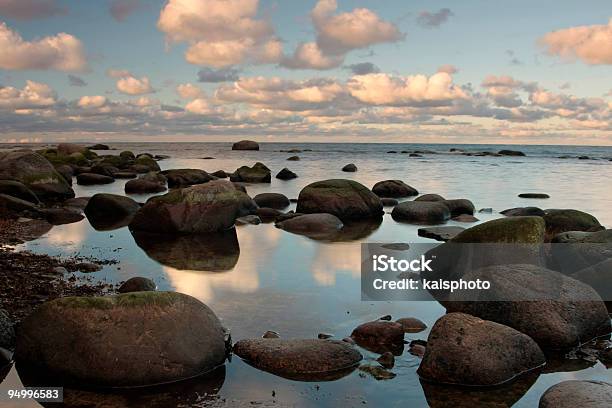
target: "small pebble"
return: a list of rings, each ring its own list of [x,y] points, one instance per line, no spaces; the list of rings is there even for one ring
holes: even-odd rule
[[[262,338],[270,339],[279,338],[280,338],[280,334],[274,331],[267,331],[263,334]]]
[[[393,354],[390,352],[385,352],[376,360],[385,368],[390,369],[394,367],[395,358]]]

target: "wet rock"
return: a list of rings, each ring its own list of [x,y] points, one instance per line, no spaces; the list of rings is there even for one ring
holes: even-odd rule
[[[547,194],[543,193],[521,193],[517,196],[520,198],[537,199],[547,199],[551,197]]]
[[[303,188],[299,194],[296,212],[305,213],[327,213],[335,215],[343,221],[379,217],[383,215],[382,204],[379,198],[366,187],[359,183],[354,181],[342,179],[331,179],[312,183]]]
[[[90,198],[84,211],[89,220],[94,223],[104,223],[106,222],[111,224],[117,221],[133,215],[140,209],[140,205],[135,201],[128,197],[113,194],[103,193],[99,193]]]
[[[328,339],[334,337],[334,335],[333,334],[323,333],[319,333],[317,336],[318,339]]]
[[[557,234],[568,231],[597,231],[603,229],[603,228],[597,219],[593,216],[587,213],[578,210],[568,209],[547,209],[545,211],[544,220],[546,224],[546,233],[547,239],[550,239]]]
[[[133,277],[124,282],[117,290],[120,293],[139,292],[152,291],[156,291],[156,286],[154,282],[150,279],[142,277]]]
[[[436,194],[425,194],[415,198],[414,202],[415,201],[434,202],[445,201],[446,199],[440,195]]]
[[[253,167],[243,166],[237,169],[234,173],[230,175],[230,180],[234,182],[261,183],[271,183],[271,174],[270,169],[266,167],[263,163],[257,162]]]
[[[21,199],[22,200],[28,201],[34,204],[39,204],[40,202],[34,193],[26,186],[22,183],[17,181],[11,180],[0,180],[0,194],[3,194]]]
[[[331,214],[323,213],[318,214],[305,214],[293,217],[277,222],[276,227],[292,233],[309,236],[308,237],[325,239],[333,236],[344,227],[342,221],[337,217]]]
[[[201,233],[222,231],[232,227],[237,218],[254,213],[257,207],[255,203],[244,193],[236,189],[232,183],[224,180],[215,180],[207,183],[172,191],[164,195],[151,198],[135,215],[130,225],[131,230],[164,233]]]
[[[360,371],[368,374],[377,380],[387,380],[392,379],[396,377],[395,373],[391,372],[380,366],[370,365],[363,365],[359,367]]]
[[[451,217],[455,217],[463,214],[474,215],[475,208],[473,204],[470,200],[466,199],[454,199],[450,200],[446,200],[439,202],[443,204],[448,208],[451,213]]]
[[[267,339],[279,339],[280,337],[279,333],[276,333],[278,332],[267,330],[262,336],[262,338]]]
[[[342,168],[343,173],[344,172],[355,172],[357,171],[357,167],[355,164],[351,163],[346,165]]]
[[[292,156],[286,159],[289,161],[299,161],[300,159],[300,157],[298,156]]]
[[[543,353],[536,343],[528,336],[509,327],[462,313],[450,313],[440,318],[433,327],[427,341],[427,347],[422,361],[417,371],[420,377],[426,380],[440,383],[476,386],[489,386],[504,383],[519,375],[542,366],[546,361]]]
[[[56,166],[56,171],[65,179],[68,184],[72,186],[72,177],[74,176],[74,172],[73,168],[69,165],[60,165]]]
[[[5,180],[12,180],[20,182],[28,188],[42,201],[59,201],[74,197],[74,192],[63,176],[58,173],[50,162],[42,156],[30,150],[18,150],[20,151],[0,152],[0,179]]]
[[[418,229],[418,235],[422,237],[430,238],[435,240],[444,242],[448,241],[453,238],[460,233],[465,230],[465,228],[454,226],[443,226],[441,227],[432,227],[422,228]]]
[[[169,188],[177,188],[206,183],[214,179],[211,175],[204,171],[199,169],[174,169],[170,170],[165,170],[160,173],[166,177]]]
[[[612,243],[612,229],[608,229],[595,232],[572,231],[566,232],[561,233],[554,236],[551,241],[553,243]]]
[[[228,178],[230,176],[229,173],[226,172],[222,170],[219,170],[212,173],[210,174],[213,176],[222,179]]]
[[[478,295],[478,301],[465,301],[465,294],[458,290],[448,296],[448,302],[443,303],[448,312],[461,312],[506,325],[528,335],[543,348],[559,349],[568,348],[610,332],[610,321],[605,305],[595,290],[588,285],[554,271],[535,265],[526,264],[496,265],[469,271],[462,278],[469,281],[479,279],[491,282],[491,288]]]
[[[399,202],[397,199],[391,198],[381,198],[381,203],[382,203],[384,207],[391,207],[395,206],[400,203]]]
[[[296,339],[292,340],[274,339],[248,339],[239,341],[233,347],[234,353],[256,368],[287,378],[294,379],[327,380],[340,378],[352,371],[362,359],[361,354],[345,342],[329,340],[311,339]]]
[[[90,273],[97,272],[101,270],[102,270],[102,266],[99,265],[94,263],[88,262],[83,262],[76,265],[76,269],[83,273]]]
[[[70,143],[62,143],[57,146],[57,152],[62,155],[70,155],[76,153],[84,153],[88,150],[87,147],[81,145]]]
[[[276,176],[277,179],[284,180],[288,180],[297,178],[297,175],[293,172],[290,170],[286,168],[283,168]]]
[[[45,218],[48,222],[54,225],[58,225],[69,224],[81,221],[85,217],[78,211],[68,207],[66,208],[53,208],[45,209],[41,212]]]
[[[546,214],[543,210],[537,207],[519,207],[517,208],[512,208],[501,211],[500,213],[508,217],[523,216],[540,216],[542,217]]]
[[[540,399],[539,404],[539,408],[571,408],[578,407],[601,408],[606,408],[612,406],[612,384],[603,381],[585,380],[568,380],[554,385],[544,392]]]
[[[409,317],[407,318],[401,318],[395,321],[400,324],[401,324],[403,329],[405,333],[417,333],[422,331],[426,329],[427,325],[420,320],[416,318]]]
[[[380,197],[397,198],[405,197],[414,196],[418,195],[418,191],[412,187],[406,184],[400,180],[386,180],[376,183],[372,189],[372,193],[373,192]]]
[[[77,297],[60,298],[42,305],[22,323],[17,341],[16,357],[18,364],[29,365],[72,382],[90,387],[135,387],[184,380],[211,370],[223,363],[226,357],[225,336],[224,330],[215,314],[205,305],[196,299],[183,294],[170,292],[134,292],[114,296],[81,298]],[[147,333],[147,347],[143,347],[143,333]]]
[[[274,221],[278,218],[277,217],[284,213],[282,213],[282,211],[276,209],[264,207],[261,207],[256,210],[257,217],[258,215],[262,222],[269,222]]]
[[[0,218],[17,218],[22,215],[31,216],[35,218],[38,218],[40,214],[39,208],[34,204],[29,201],[24,200],[11,196],[4,194],[0,194]]]
[[[398,350],[403,349],[404,331],[401,324],[394,322],[377,320],[375,321],[364,323],[355,328],[351,334],[351,336],[358,345],[372,351],[381,353],[388,351],[394,352],[395,355]]]
[[[151,156],[147,155],[139,155],[134,161],[134,163],[131,168],[138,173],[144,173],[148,172],[153,171],[157,172],[161,170],[158,164]]]
[[[125,192],[128,194],[145,194],[162,192],[167,190],[166,185],[167,178],[161,173],[150,172],[142,175],[137,179],[128,181],[125,185]]]
[[[6,311],[0,308],[0,347],[9,350],[13,350],[15,345],[15,336],[14,325]]]
[[[238,225],[257,225],[261,224],[262,220],[256,215],[248,215],[241,217],[237,218],[235,222],[237,226]]]
[[[381,366],[385,368],[390,369],[394,367],[395,359],[394,355],[390,352],[386,352],[384,353],[376,359],[381,365]]]
[[[259,150],[260,148],[258,143],[254,141],[247,140],[243,140],[238,142],[237,142],[232,145],[232,150]]]
[[[121,171],[114,173],[114,178],[117,179],[135,179],[137,176],[137,174],[133,172]]]
[[[440,202],[412,201],[406,201],[395,206],[392,212],[392,217],[395,221],[418,224],[441,224],[446,222],[450,217],[450,212],[447,206]]]
[[[489,207],[484,207],[486,208],[482,208],[477,212],[481,213],[492,214],[493,212],[493,208]]]
[[[451,218],[452,221],[460,222],[465,223],[472,223],[477,222],[480,220],[472,215],[466,214],[461,214],[461,215],[454,217]]]
[[[277,209],[284,209],[290,205],[289,199],[285,195],[278,193],[260,193],[252,198],[259,207],[265,207]]]
[[[286,213],[282,213],[277,216],[276,218],[276,222],[282,222],[292,218],[304,215],[303,213],[297,213],[292,210]]]
[[[409,353],[422,359],[424,357],[426,350],[426,344],[423,344],[415,341],[411,341],[408,349]]]
[[[98,174],[114,178],[115,173],[119,172],[120,170],[116,167],[109,164],[97,164],[92,166],[90,172],[96,174]]]
[[[524,153],[520,151],[510,150],[504,149],[506,150],[501,150],[497,153],[500,155],[505,156],[526,156],[525,153]]]
[[[106,176],[98,174],[92,173],[82,173],[77,175],[77,184],[82,185],[94,185],[109,184],[115,181],[113,177]]]
[[[539,244],[544,242],[544,234],[545,226],[542,217],[512,217],[492,220],[467,229],[456,236],[452,242],[467,243],[512,243]]]

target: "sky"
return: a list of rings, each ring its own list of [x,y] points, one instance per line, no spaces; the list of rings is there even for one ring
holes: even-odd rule
[[[0,143],[76,140],[175,141],[230,141],[242,139],[297,142],[393,142],[612,145],[612,4],[609,0],[573,1],[515,1],[503,3],[489,1],[343,0],[280,1],[276,0],[107,0],[85,1],[49,0],[0,0]]]

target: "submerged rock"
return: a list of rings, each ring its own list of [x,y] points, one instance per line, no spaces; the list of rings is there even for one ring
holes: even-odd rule
[[[544,392],[539,401],[539,408],[572,408],[576,407],[595,408],[607,408],[612,406],[612,384],[603,381],[583,380],[568,380],[554,385]]]
[[[351,338],[360,346],[372,351],[382,353],[389,351],[397,355],[403,348],[404,334],[404,330],[402,325],[396,322],[384,321],[379,320],[365,323],[364,323],[355,328],[351,334]]]
[[[400,324],[401,324],[405,333],[417,333],[422,331],[426,329],[427,325],[420,320],[416,318],[408,317],[410,318],[401,318],[395,321]]]
[[[246,140],[241,140],[243,141],[235,142],[232,146],[232,150],[257,150],[257,152],[260,148],[258,143],[254,141]]]
[[[233,182],[262,183],[271,183],[271,174],[270,169],[260,162],[257,162],[253,167],[243,166],[237,169],[234,173],[230,175],[230,180]]]
[[[144,386],[183,380],[207,372],[224,363],[226,357],[225,334],[223,327],[211,309],[196,299],[184,294],[169,292],[135,292],[105,297],[70,297],[57,299],[42,305],[23,321],[17,338],[16,359],[19,364],[32,366],[69,382],[94,387],[129,387]]]
[[[406,184],[400,180],[387,180],[376,183],[372,189],[373,192],[380,197],[395,198],[414,196],[418,195],[418,191],[412,187]]]
[[[308,236],[314,238],[320,238],[324,239],[333,236],[344,227],[342,221],[337,217],[331,214],[323,213],[319,214],[305,214],[290,218],[276,223],[276,227],[292,233]]]
[[[476,386],[489,386],[501,384],[511,380],[518,376],[543,365],[546,360],[542,351],[530,337],[509,327],[462,313],[450,313],[440,318],[434,325],[428,338],[426,351],[417,372],[420,377],[426,380],[439,383]]]
[[[453,238],[463,231],[465,230],[465,228],[454,226],[443,226],[441,227],[434,227],[422,228],[418,229],[418,234],[419,236],[433,239],[445,242]]]
[[[290,205],[289,199],[285,195],[278,193],[260,193],[252,198],[259,207],[265,207],[277,209],[284,209]]]
[[[543,193],[521,193],[517,196],[520,198],[537,199],[547,199],[551,197],[547,194]]]
[[[508,217],[523,216],[539,216],[543,217],[545,214],[544,210],[537,207],[520,207],[516,208],[512,208],[501,211],[500,214],[504,215]]]
[[[419,224],[441,224],[446,222],[450,217],[450,212],[447,206],[440,202],[412,201],[406,201],[395,206],[392,212],[393,219],[400,222]]]
[[[342,168],[343,173],[344,172],[355,172],[357,171],[357,167],[355,164],[351,163],[346,165]]]
[[[233,348],[234,353],[256,368],[290,379],[301,380],[321,381],[334,380],[343,377],[354,370],[362,358],[362,354],[346,343],[341,341],[314,339],[295,339],[289,340],[268,338],[270,339],[249,339],[238,341]]]
[[[133,277],[124,282],[117,290],[120,293],[138,292],[155,291],[156,287],[155,283],[150,279],[142,277]]]
[[[277,179],[284,180],[288,180],[297,178],[297,177],[296,173],[293,172],[287,168],[283,168],[276,176]]]

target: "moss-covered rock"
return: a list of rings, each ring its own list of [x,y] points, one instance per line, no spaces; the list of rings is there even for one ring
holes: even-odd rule
[[[440,202],[416,201],[405,201],[395,206],[392,211],[392,216],[395,221],[408,223],[428,225],[441,224],[447,222],[451,215],[450,211],[447,206]]]
[[[167,179],[168,187],[171,188],[177,188],[206,183],[214,179],[214,178],[205,171],[200,169],[173,169],[169,170],[166,170],[160,173]]]
[[[546,224],[546,232],[547,240],[549,240],[557,234],[568,231],[597,231],[603,229],[603,228],[597,219],[590,214],[578,210],[570,209],[549,209],[545,211],[544,220]]]
[[[141,168],[145,168],[145,166],[148,170],[146,171],[159,171],[161,170],[157,162],[151,157],[147,155],[139,155],[134,161],[134,166],[138,166]]]
[[[450,241],[458,243],[510,243],[533,244],[539,244],[544,242],[545,225],[544,221],[541,217],[533,216],[521,217],[501,218],[483,223],[468,229],[462,232]]]
[[[234,182],[264,183],[271,183],[271,174],[270,169],[260,162],[258,162],[251,167],[246,166],[242,166],[236,170],[233,174],[230,175],[230,180]]]
[[[128,160],[135,160],[136,157],[132,151],[123,151],[118,155],[122,158]]]

